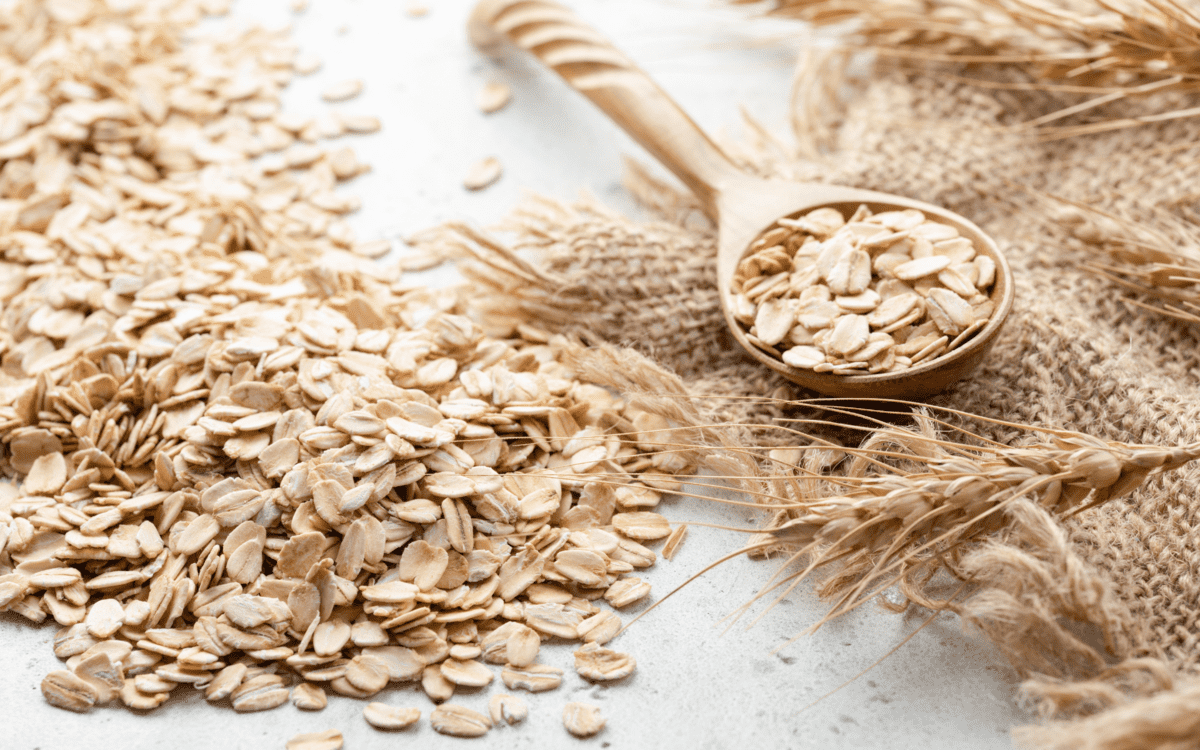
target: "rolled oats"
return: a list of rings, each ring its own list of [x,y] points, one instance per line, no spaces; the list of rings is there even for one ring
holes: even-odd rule
[[[351,631],[350,624],[343,620],[339,619],[320,623],[315,630],[312,642],[313,648],[316,653],[322,655],[330,655],[337,654],[349,642]]]
[[[528,712],[525,702],[518,697],[505,694],[495,694],[489,700],[489,713],[492,724],[498,726],[505,723],[512,725],[519,723],[527,717]]]
[[[426,665],[425,660],[414,650],[400,646],[383,646],[379,647],[364,648],[363,652],[381,661],[387,670],[390,681],[410,681],[419,679]]]
[[[436,731],[442,734],[459,737],[477,737],[485,735],[491,727],[491,722],[488,717],[470,709],[452,704],[446,704],[437,707],[431,712],[430,723]]]
[[[376,729],[395,730],[405,729],[415,724],[420,718],[421,713],[419,709],[395,707],[379,702],[371,702],[364,707],[363,712],[364,719]]]
[[[629,655],[603,648],[594,643],[590,643],[575,651],[575,668],[578,674],[590,680],[597,681],[609,681],[621,679],[633,673],[636,667],[636,661]]]
[[[511,99],[511,91],[507,85],[497,82],[489,82],[480,91],[477,98],[477,106],[483,112],[488,114],[498,111],[507,105]]]
[[[85,620],[85,624],[90,634],[99,639],[106,639],[113,635],[124,623],[124,611],[120,603],[112,599],[102,599],[90,607]]]
[[[666,518],[656,513],[643,511],[641,512],[620,513],[613,516],[612,522],[618,531],[631,539],[640,541],[655,540],[667,537],[671,532],[670,525]]]
[[[99,695],[96,689],[87,681],[71,672],[63,670],[59,670],[50,673],[43,680],[41,684],[41,691],[48,704],[76,712],[86,712],[97,702]]]
[[[449,699],[453,695],[456,685],[445,677],[439,665],[431,664],[423,669],[421,677],[421,686],[428,697],[435,702],[441,702]]]
[[[19,231],[0,268],[0,314],[26,323],[0,343],[7,381],[0,394],[0,471],[19,480],[19,495],[0,516],[0,548],[30,554],[28,567],[0,575],[0,609],[61,625],[53,649],[74,670],[53,672],[42,685],[48,702],[77,711],[116,698],[136,710],[152,710],[184,683],[241,711],[267,710],[288,701],[307,711],[325,707],[326,689],[363,699],[394,681],[418,681],[434,701],[491,681],[496,663],[510,689],[549,690],[561,684],[562,670],[537,664],[542,634],[600,644],[614,637],[622,624],[600,599],[626,603],[646,587],[621,575],[654,564],[656,553],[639,543],[670,534],[665,518],[649,511],[694,467],[672,450],[671,425],[577,379],[567,364],[573,344],[508,316],[475,316],[478,302],[456,292],[412,287],[400,266],[369,262],[391,250],[391,241],[359,242],[345,220],[358,204],[336,188],[366,170],[350,148],[327,149],[324,138],[379,130],[378,118],[334,112],[308,118],[279,112],[281,87],[292,74],[315,72],[321,61],[297,53],[281,32],[251,31],[229,40],[191,39],[183,23],[154,4],[133,0],[130,14],[83,13],[75,30],[21,26],[36,13],[14,15],[18,31],[54,53],[31,85],[48,103],[48,118],[1,142],[3,236]],[[178,39],[188,55],[159,57],[134,40],[161,34]],[[89,57],[91,32],[114,50],[111,71],[72,63]],[[963,277],[995,275],[975,257],[954,268]],[[506,698],[499,715],[510,724],[525,715],[520,699]],[[348,81],[325,90],[326,99],[352,98],[362,84]],[[489,162],[470,182],[480,189],[499,177],[499,162]],[[478,732],[480,722],[447,709],[439,720]],[[858,286],[863,262],[856,256],[845,267],[847,294]],[[754,290],[767,303],[779,298],[786,276]],[[342,740],[334,732],[288,743],[316,748]],[[133,82],[129,101],[111,92],[108,75]],[[0,91],[22,72],[0,68]]]
[[[580,622],[577,626],[577,633],[585,642],[603,644],[614,638],[621,629],[622,625],[620,618],[614,613],[602,610]]]
[[[126,680],[121,690],[121,700],[127,707],[138,710],[150,710],[156,708],[166,701],[169,696],[168,692],[152,693],[145,693],[139,690],[133,680]]]
[[[298,74],[303,76],[310,75],[318,71],[322,67],[323,62],[319,55],[312,53],[300,55],[292,64],[292,69]]]
[[[623,578],[610,585],[603,596],[613,607],[622,608],[638,601],[648,596],[651,590],[650,584],[637,578]]]
[[[506,656],[507,663],[514,667],[526,667],[534,663],[540,650],[541,636],[533,629],[523,626],[518,626],[509,638],[507,643]]]
[[[309,711],[318,711],[324,709],[328,703],[325,691],[319,686],[305,681],[294,686],[291,693],[291,701],[298,709]]]
[[[363,82],[358,79],[348,79],[331,84],[321,91],[321,98],[329,102],[339,102],[351,99],[359,95],[363,88]]]
[[[687,524],[681,524],[675,528],[667,538],[662,550],[662,556],[668,560],[672,560],[677,553],[679,548],[687,537],[688,529]]]
[[[288,689],[283,684],[283,680],[275,675],[267,674],[252,678],[244,682],[232,691],[230,698],[234,710],[240,712],[251,712],[272,709],[282,705],[288,701],[290,696]]]
[[[108,654],[101,652],[82,659],[75,665],[73,670],[77,676],[90,684],[97,692],[97,703],[107,703],[119,694],[124,684],[124,678],[121,665],[112,661]]]
[[[367,115],[347,115],[343,114],[339,116],[343,126],[347,132],[359,134],[367,134],[378,132],[381,128],[381,123],[379,119],[375,117]]]
[[[503,683],[510,689],[522,689],[531,692],[542,692],[556,689],[561,685],[563,670],[547,665],[533,664],[519,669],[509,668],[503,669],[501,675]]]
[[[463,181],[464,188],[474,191],[485,189],[500,179],[503,169],[500,161],[494,157],[486,157],[470,167]]]
[[[341,750],[344,740],[340,731],[332,729],[317,732],[296,734],[286,744],[286,750]]]
[[[598,707],[578,702],[570,702],[563,709],[563,723],[568,732],[577,737],[584,738],[591,737],[602,731],[606,723],[601,715]]]
[[[391,679],[387,664],[382,660],[369,654],[359,654],[351,659],[344,676],[349,683],[365,693],[371,694],[381,691]]]
[[[752,343],[792,367],[842,375],[900,371],[957,348],[985,326],[994,308],[988,296],[995,282],[996,261],[980,252],[952,226],[929,220],[917,210],[889,211],[873,215],[864,205],[849,222],[832,208],[817,209],[801,217],[781,219],[753,243],[734,274],[734,315]],[[930,347],[922,326],[929,321],[948,338],[944,345]]]
[[[491,671],[479,661],[450,658],[440,664],[442,676],[456,685],[467,687],[483,687],[490,683],[494,677]]]

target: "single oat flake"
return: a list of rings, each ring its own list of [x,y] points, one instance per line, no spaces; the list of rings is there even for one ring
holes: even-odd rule
[[[450,704],[444,704],[436,708],[431,712],[430,719],[431,724],[438,733],[459,737],[478,737],[486,734],[491,727],[491,722],[488,717],[475,711],[461,706]]]
[[[504,171],[501,163],[496,157],[486,157],[472,166],[464,178],[463,184],[466,189],[474,191],[485,189],[498,181]]]
[[[525,702],[519,697],[501,693],[493,695],[489,700],[489,712],[492,723],[498,726],[505,723],[512,725],[524,721],[528,713]]]
[[[415,708],[407,708],[395,707],[379,702],[372,702],[363,708],[364,719],[375,728],[386,730],[398,730],[407,728],[415,724],[420,719],[420,710]]]
[[[332,729],[317,732],[296,734],[286,744],[286,750],[340,750],[343,746],[343,737],[340,731]]]
[[[477,105],[482,112],[488,114],[493,113],[505,107],[511,101],[511,90],[507,85],[497,82],[488,82],[480,91],[477,97]]]
[[[348,79],[331,84],[321,91],[321,98],[329,102],[340,102],[352,99],[359,95],[363,89],[363,82],[359,79]]]
[[[323,66],[323,61],[321,57],[314,53],[308,53],[297,57],[291,68],[298,74],[306,76],[317,72]]]
[[[570,702],[564,708],[562,717],[564,726],[572,735],[581,738],[591,737],[599,733],[604,727],[606,723],[598,707],[578,702]]]

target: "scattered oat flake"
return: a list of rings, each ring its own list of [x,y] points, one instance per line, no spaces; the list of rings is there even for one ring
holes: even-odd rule
[[[519,697],[506,694],[495,694],[489,700],[489,713],[493,725],[501,725],[505,723],[511,725],[519,723],[527,717],[528,712],[525,702]]]
[[[340,731],[332,729],[316,732],[298,734],[289,739],[286,745],[287,750],[340,750],[343,746],[343,737]]]
[[[463,181],[464,187],[472,191],[485,189],[496,182],[501,177],[503,169],[500,161],[494,157],[486,157],[471,167]]]
[[[50,673],[42,680],[41,689],[44,697],[47,702],[54,706],[77,712],[86,712],[97,702],[98,696],[97,690],[86,681],[71,672],[63,670],[59,670]]]
[[[438,733],[460,737],[478,737],[486,734],[491,727],[491,722],[488,717],[470,709],[452,704],[444,704],[434,709],[430,716],[431,725]]]
[[[330,85],[321,91],[321,98],[329,102],[339,102],[351,99],[359,95],[363,89],[363,83],[361,79],[347,79]]]
[[[377,729],[392,730],[397,730],[409,727],[416,723],[420,717],[420,709],[395,707],[379,702],[372,702],[363,708],[363,715],[366,721]]]
[[[325,692],[320,686],[310,683],[301,683],[292,688],[291,699],[294,705],[301,710],[314,711],[325,709],[327,703],[327,698]]]
[[[598,707],[578,702],[570,702],[563,709],[563,723],[568,732],[577,737],[584,738],[596,735],[604,728],[606,722],[601,715]]]
[[[501,674],[504,684],[510,689],[520,689],[532,692],[542,692],[557,689],[562,683],[562,670],[548,665],[533,664],[527,667],[518,669],[505,668]]]
[[[316,72],[323,66],[323,61],[321,57],[315,53],[306,53],[297,57],[292,66],[294,70],[297,74],[307,76]]]
[[[613,607],[622,608],[642,599],[649,595],[651,588],[650,584],[638,578],[622,578],[610,585],[603,596]]]
[[[366,115],[352,115],[340,114],[342,125],[347,132],[357,134],[368,134],[378,132],[381,128],[381,122],[377,117]]]
[[[672,560],[677,553],[679,548],[687,537],[688,531],[688,524],[681,524],[674,528],[668,537],[661,552],[662,556],[668,560]]]
[[[511,101],[511,89],[506,85],[499,82],[488,82],[480,91],[477,97],[477,105],[482,112],[490,114],[503,108]]]
[[[422,17],[428,14],[429,10],[425,4],[418,2],[410,2],[406,8],[406,13],[411,17],[417,18]]]
[[[442,252],[415,251],[402,254],[398,261],[401,270],[418,272],[432,269],[447,262],[447,258]]]
[[[594,643],[590,643],[574,652],[576,672],[590,681],[612,681],[621,679],[633,673],[636,667],[636,661],[629,655],[604,648]]]
[[[612,521],[615,528],[629,538],[640,541],[654,540],[666,537],[671,533],[670,525],[666,518],[659,514],[647,511],[620,513],[613,516]]]
[[[392,248],[392,241],[387,239],[380,239],[372,241],[356,243],[351,247],[352,251],[359,255],[370,258],[380,258],[388,254]]]

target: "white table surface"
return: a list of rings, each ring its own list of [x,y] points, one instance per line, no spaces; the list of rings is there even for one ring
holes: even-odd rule
[[[637,673],[614,686],[592,686],[574,673],[568,645],[543,648],[543,660],[567,670],[562,689],[538,695],[520,693],[531,709],[524,725],[495,729],[478,741],[439,736],[428,725],[429,702],[414,685],[391,686],[376,699],[423,710],[417,729],[383,734],[365,724],[358,701],[332,695],[325,711],[306,714],[288,704],[270,712],[240,715],[183,687],[162,708],[142,716],[112,705],[79,716],[44,704],[38,686],[45,673],[60,667],[50,648],[55,626],[32,627],[14,615],[0,615],[0,703],[4,708],[4,749],[167,748],[278,750],[295,733],[338,728],[348,750],[397,746],[520,748],[596,747],[631,748],[1009,748],[1008,729],[1031,718],[1013,705],[1016,676],[992,647],[942,615],[876,668],[809,709],[804,707],[867,668],[923,622],[923,617],[895,616],[872,604],[774,653],[775,649],[819,619],[823,609],[806,587],[790,596],[751,630],[719,623],[770,577],[776,566],[740,558],[718,568],[642,619],[611,646],[638,658]],[[463,31],[471,0],[427,0],[428,16],[409,17],[406,0],[313,0],[307,12],[293,16],[284,0],[239,0],[231,17],[212,24],[252,20],[275,26],[291,23],[297,43],[325,58],[323,70],[291,85],[284,108],[314,114],[325,108],[317,93],[334,80],[363,78],[364,94],[338,108],[381,117],[384,129],[377,135],[342,139],[375,168],[348,188],[363,199],[363,209],[351,219],[360,238],[401,237],[447,219],[486,225],[503,217],[528,192],[570,200],[586,190],[617,210],[636,210],[620,186],[622,154],[638,155],[638,148],[565,84],[517,54],[496,63],[470,49]],[[575,7],[656,77],[706,128],[738,131],[740,104],[782,132],[795,43],[791,25],[764,22],[742,25],[743,12],[694,0],[575,0]],[[647,570],[656,600],[712,560],[737,547],[744,536],[694,526],[676,559]],[[671,520],[717,521],[745,528],[761,522],[747,511],[679,498],[662,506]],[[561,727],[562,706],[576,700],[600,705],[609,726],[592,740],[574,740]],[[470,165],[488,154],[498,156],[506,169],[501,182],[480,193],[465,192],[460,182]],[[506,109],[486,117],[475,108],[476,91],[491,79],[512,87],[514,100]],[[493,687],[457,694],[453,701],[483,711]]]

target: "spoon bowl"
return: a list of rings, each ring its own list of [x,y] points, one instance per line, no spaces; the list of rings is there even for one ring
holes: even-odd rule
[[[935,394],[973,371],[992,347],[1013,305],[1014,287],[1011,269],[993,239],[965,217],[928,203],[882,192],[838,186],[762,179],[742,172],[678,105],[633,62],[565,7],[549,0],[481,0],[468,22],[471,39],[480,49],[493,50],[506,40],[528,51],[593,102],[691,189],[718,228],[717,282],[725,319],[736,341],[750,356],[800,386],[827,396],[863,398],[921,398]],[[848,218],[863,203],[874,212],[915,209],[933,221],[949,225],[973,243],[976,253],[988,255],[996,264],[996,277],[990,293],[993,311],[986,325],[958,348],[901,371],[859,375],[834,374],[793,367],[754,345],[734,316],[732,282],[736,268],[753,241],[782,217],[794,218],[821,207],[835,208]]]

